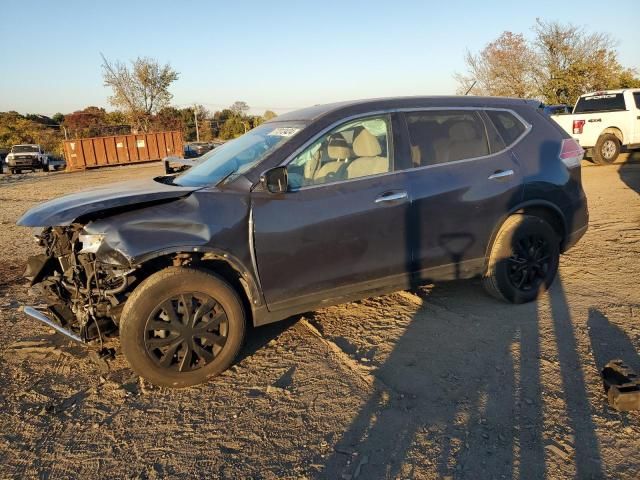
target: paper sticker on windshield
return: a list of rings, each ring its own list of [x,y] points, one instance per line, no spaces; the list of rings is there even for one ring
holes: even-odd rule
[[[289,127],[279,127],[271,131],[268,135],[284,137],[290,137],[296,134],[300,129],[301,128]]]
[[[600,99],[615,98],[616,96],[616,94],[605,94],[601,95],[595,95],[587,97],[585,97],[585,100],[595,100]]]

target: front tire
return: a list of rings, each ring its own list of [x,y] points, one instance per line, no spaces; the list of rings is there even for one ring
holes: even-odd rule
[[[488,293],[499,299],[515,304],[531,302],[550,287],[556,275],[559,263],[560,247],[560,240],[552,227],[541,217],[517,214],[508,217],[500,229],[493,244],[486,272],[483,278],[483,284]]]
[[[141,283],[126,302],[120,321],[120,334],[122,350],[131,367],[138,375],[159,386],[175,388],[182,388],[202,383],[226,370],[233,362],[243,343],[245,331],[245,312],[238,294],[224,280],[212,273],[185,267],[169,267],[152,275]]]
[[[621,146],[620,141],[614,134],[604,134],[599,137],[593,150],[593,159],[596,164],[602,165],[606,165],[614,163],[620,154]]]

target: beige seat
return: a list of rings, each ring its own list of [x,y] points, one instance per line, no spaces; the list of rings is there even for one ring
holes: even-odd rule
[[[479,131],[475,123],[467,120],[454,123],[449,129],[449,141],[446,161],[454,161],[482,156],[488,154],[488,146],[486,140],[483,139],[484,135]]]
[[[326,163],[315,172],[314,177],[315,181],[321,180],[331,174],[335,174],[345,163],[349,159],[351,152],[348,144],[342,135],[338,134],[330,137],[327,146],[327,156],[332,160]]]
[[[382,150],[378,139],[365,128],[356,137],[353,142],[353,149],[354,153],[357,158],[350,163],[347,168],[347,178],[355,178],[389,172],[389,158],[380,156]]]

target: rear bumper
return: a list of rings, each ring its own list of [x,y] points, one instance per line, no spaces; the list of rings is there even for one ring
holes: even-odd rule
[[[575,200],[566,205],[562,209],[565,219],[565,231],[567,234],[561,249],[562,253],[567,251],[578,243],[578,242],[587,231],[589,222],[589,211],[587,198],[582,187],[579,187],[579,194]]]

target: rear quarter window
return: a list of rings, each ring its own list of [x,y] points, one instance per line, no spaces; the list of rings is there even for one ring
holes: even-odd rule
[[[636,92],[634,93],[633,94],[634,99],[636,107],[636,108],[640,109],[640,92]]]
[[[485,112],[489,117],[506,145],[509,146],[515,142],[526,130],[525,126],[516,116],[509,112],[505,111],[497,111],[489,110]]]
[[[592,95],[584,97],[580,97],[574,109],[574,113],[585,113],[611,111],[623,111],[626,109],[625,105],[624,96],[621,92],[617,94],[610,94]]]

